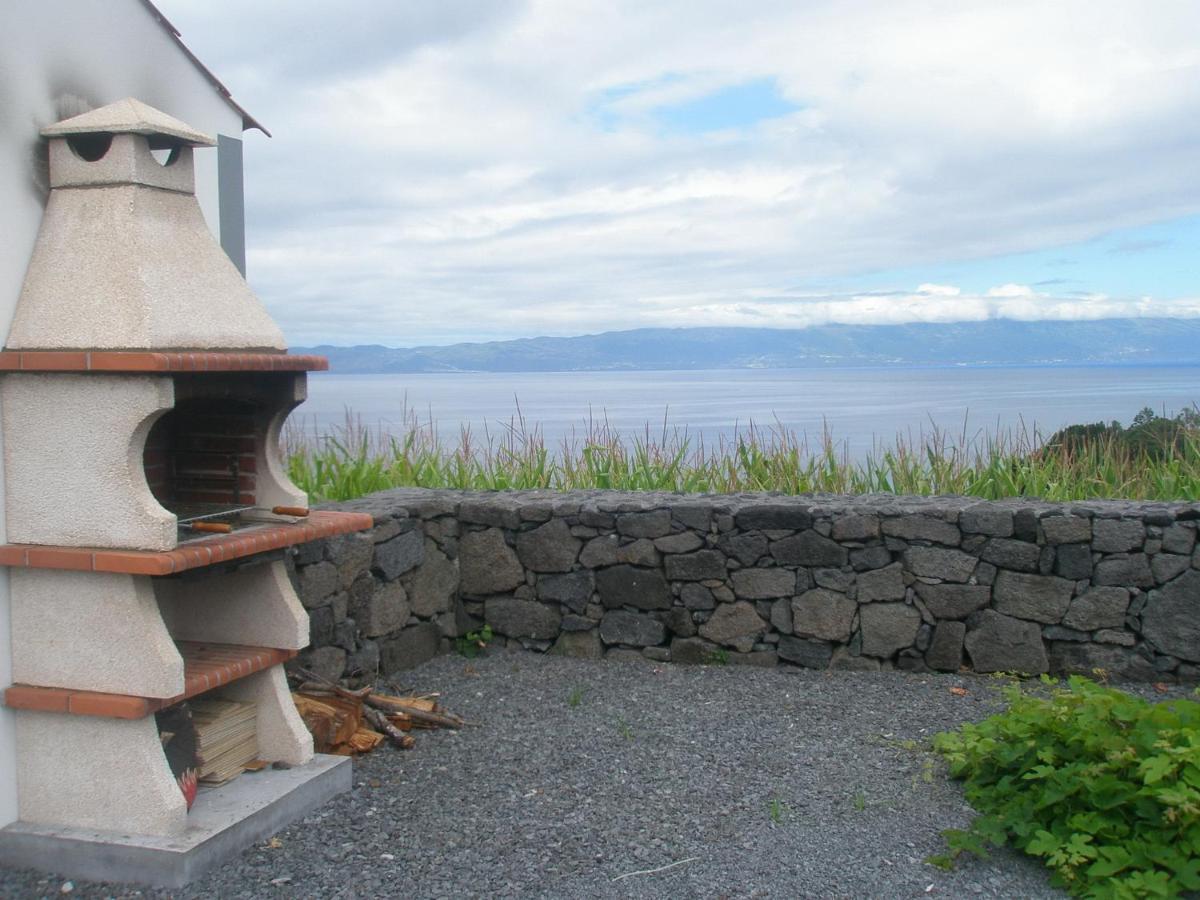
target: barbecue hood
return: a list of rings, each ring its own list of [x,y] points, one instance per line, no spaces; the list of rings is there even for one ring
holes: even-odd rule
[[[284,336],[209,232],[194,193],[193,147],[215,145],[212,138],[132,97],[55,124],[41,131],[49,140],[51,193],[6,344],[10,349],[33,350],[285,350]]]

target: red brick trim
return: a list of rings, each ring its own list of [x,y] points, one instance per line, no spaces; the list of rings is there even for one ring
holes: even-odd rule
[[[156,576],[168,575],[337,535],[365,530],[374,527],[374,519],[370,514],[315,510],[305,519],[294,523],[268,524],[187,542],[170,551],[150,551],[65,547],[24,544],[0,545],[0,566],[78,570]]]
[[[178,647],[185,666],[185,687],[183,693],[170,698],[152,698],[127,695],[16,684],[5,690],[3,698],[4,705],[10,708],[124,719],[139,719],[166,707],[284,662],[294,657],[298,651],[248,646],[184,642],[179,642]]]
[[[0,371],[83,372],[131,373],[136,372],[231,372],[235,371],[278,372],[324,371],[329,369],[328,358],[315,355],[293,355],[285,353],[172,352],[102,351],[6,351],[0,352]]]

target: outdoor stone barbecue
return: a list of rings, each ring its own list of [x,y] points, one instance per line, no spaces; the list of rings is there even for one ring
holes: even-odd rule
[[[957,497],[710,495],[663,495],[611,492],[529,492],[483,493],[408,489],[390,491],[334,507],[371,513],[375,530],[296,548],[293,575],[313,628],[305,663],[328,677],[372,677],[417,665],[487,623],[497,636],[493,643],[583,657],[865,670],[1081,672],[1102,668],[1115,680],[1200,681],[1200,504],[1105,502],[1052,504],[1018,500],[987,502]]]
[[[349,512],[308,512],[306,497],[286,478],[278,436],[287,414],[305,398],[305,371],[327,367],[320,357],[288,356],[279,330],[211,236],[193,193],[192,148],[211,145],[211,138],[131,98],[47,128],[52,191],[0,366],[5,441],[7,545],[0,547],[0,563],[11,568],[13,685],[4,692],[4,704],[16,710],[19,822],[0,830],[0,859],[88,873],[86,859],[132,859],[127,876],[179,883],[188,877],[188,851],[253,819],[258,823],[208,845],[230,853],[279,821],[259,814],[288,807],[294,813],[349,785],[349,761],[314,756],[311,737],[294,709],[281,664],[308,643],[309,621],[288,579],[282,548],[371,526],[371,518]],[[248,775],[201,795],[191,813],[166,761],[154,712],[208,692],[255,704],[259,757],[288,769]]]

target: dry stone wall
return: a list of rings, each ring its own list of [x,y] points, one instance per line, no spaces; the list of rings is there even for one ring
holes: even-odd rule
[[[335,506],[373,514],[373,531],[301,546],[290,559],[298,592],[311,617],[312,645],[300,661],[330,678],[372,678],[412,667],[455,646],[456,638],[489,625],[495,635],[491,648],[510,646],[582,657],[862,670],[1084,672],[1103,669],[1116,680],[1200,681],[1200,504],[983,502],[960,497],[681,495],[604,492],[470,492],[400,489]]]

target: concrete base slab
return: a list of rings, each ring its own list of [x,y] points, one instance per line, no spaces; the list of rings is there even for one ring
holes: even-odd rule
[[[289,769],[248,772],[224,786],[201,789],[193,808],[188,814],[188,830],[176,836],[162,837],[47,826],[16,822],[0,830],[0,866],[38,869],[67,877],[93,881],[128,882],[178,888],[349,789],[352,783],[352,761],[347,757],[316,755],[309,763]]]

